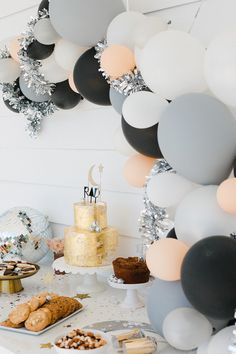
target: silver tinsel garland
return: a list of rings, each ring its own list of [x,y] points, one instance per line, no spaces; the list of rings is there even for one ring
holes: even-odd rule
[[[40,94],[42,95],[47,94],[51,95],[54,89],[55,85],[45,80],[44,75],[40,73],[41,61],[29,58],[27,54],[27,50],[30,45],[35,40],[34,33],[34,28],[37,22],[42,19],[50,17],[46,9],[41,10],[36,18],[31,18],[30,22],[28,23],[26,31],[22,34],[22,38],[19,41],[21,49],[18,54],[20,61],[20,65],[22,70],[23,76],[28,85],[36,94]]]
[[[139,91],[148,90],[148,88],[145,83],[139,70],[136,67],[133,71],[122,76],[117,79],[112,79],[106,74],[102,68],[99,69],[103,76],[110,85],[113,88],[123,95],[128,96],[131,94]],[[100,41],[95,47],[96,53],[95,58],[100,62],[101,57],[103,52],[107,47],[107,43],[105,39],[104,41]]]
[[[143,244],[142,246],[144,255],[146,249],[153,241],[157,240],[161,237],[165,236],[169,230],[173,227],[173,221],[169,217],[167,209],[158,207],[153,204],[150,200],[147,193],[147,186],[150,179],[160,173],[169,172],[174,172],[170,165],[163,159],[157,161],[151,171],[149,176],[147,177],[145,185],[145,189],[143,201],[144,201],[144,209],[141,213],[139,220],[139,231],[141,235]]]

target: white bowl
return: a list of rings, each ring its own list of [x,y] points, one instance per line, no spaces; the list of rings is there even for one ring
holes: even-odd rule
[[[88,329],[84,329],[82,330],[93,332],[96,336],[96,334],[99,335],[106,340],[107,344],[96,349],[86,350],[76,350],[77,353],[86,354],[84,353],[90,354],[88,353],[95,354],[105,354],[107,351],[111,343],[111,338],[108,334],[98,330]],[[54,343],[54,347],[57,353],[60,354],[69,354],[74,353],[75,349],[71,349],[59,348],[56,344],[57,341],[68,334],[69,332],[65,333],[67,334],[63,334],[57,337]]]

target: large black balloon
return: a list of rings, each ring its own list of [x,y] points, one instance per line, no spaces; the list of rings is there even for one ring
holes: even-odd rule
[[[31,59],[38,60],[42,60],[47,58],[53,53],[55,45],[54,44],[50,45],[45,45],[40,43],[36,40],[34,40],[29,46],[27,50],[27,54]]]
[[[19,113],[20,111],[19,110],[15,108],[11,105],[9,100],[4,100],[3,98],[3,101],[8,109],[15,113]]]
[[[49,10],[49,0],[42,0],[39,6],[38,11],[39,12],[43,10],[44,9]]]
[[[192,246],[185,257],[182,265],[181,276],[182,285],[186,296],[192,305],[200,312],[210,317],[218,319],[231,319],[236,306],[236,240],[225,236],[213,236],[203,239]]]
[[[74,82],[76,87],[83,97],[89,101],[96,104],[101,105],[111,105],[109,96],[110,86],[102,75],[99,71],[100,66],[98,60],[94,58],[96,52],[94,48],[91,48],[84,53],[78,60],[75,66],[74,71]]]
[[[170,230],[166,237],[168,238],[177,239],[178,239],[176,235],[175,228],[174,228]]]
[[[157,136],[158,124],[148,128],[142,129],[135,128],[128,124],[122,116],[122,127],[124,135],[129,144],[137,151],[141,154],[145,155],[146,156],[157,158],[162,158],[163,156],[160,149],[157,139]]]
[[[75,107],[80,101],[81,99],[81,95],[77,93],[74,92],[70,87],[68,80],[64,81],[57,84],[51,98],[53,103],[59,108],[64,109],[71,109]]]

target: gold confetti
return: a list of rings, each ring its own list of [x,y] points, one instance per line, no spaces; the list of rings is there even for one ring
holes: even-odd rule
[[[45,344],[40,344],[40,348],[43,349],[52,349],[54,347],[51,343],[47,343]]]
[[[92,297],[88,294],[77,294],[77,295],[73,297],[76,299],[80,299],[81,300],[89,298],[90,298]]]

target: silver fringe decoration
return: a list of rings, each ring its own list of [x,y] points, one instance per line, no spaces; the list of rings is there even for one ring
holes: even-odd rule
[[[169,164],[163,159],[161,160],[157,160],[149,175],[146,180],[145,186],[144,199],[143,197],[144,205],[144,209],[141,213],[139,220],[139,231],[141,235],[142,239],[142,252],[144,256],[147,249],[155,240],[165,236],[169,230],[173,227],[173,221],[169,219],[167,209],[158,207],[153,204],[150,200],[147,194],[147,186],[150,179],[160,173],[169,172],[175,172]]]
[[[233,340],[229,347],[228,348],[230,352],[230,353],[235,354],[236,352],[236,321],[235,323],[235,327],[233,331]],[[236,311],[235,309],[234,319],[236,320]]]
[[[145,90],[149,90],[145,83],[139,70],[136,68],[131,72],[126,74],[121,77],[117,79],[112,80],[104,71],[101,67],[99,70],[102,74],[103,76],[110,85],[113,88],[123,95],[128,96],[133,93]],[[95,57],[99,62],[100,63],[102,52],[107,48],[107,44],[106,40],[103,40],[98,43],[95,47],[96,53]]]
[[[44,75],[40,73],[39,68],[42,66],[40,61],[29,58],[27,54],[27,50],[30,45],[35,40],[34,33],[34,28],[37,22],[42,19],[49,17],[48,10],[44,9],[39,12],[38,16],[34,18],[31,18],[30,22],[28,23],[26,31],[22,33],[22,37],[19,42],[21,49],[18,54],[20,60],[20,64],[23,74],[23,76],[28,85],[28,87],[32,89],[36,94],[43,94],[41,95],[47,94],[51,95],[54,89],[55,85],[45,80]]]

